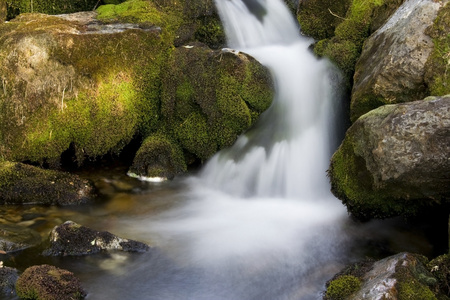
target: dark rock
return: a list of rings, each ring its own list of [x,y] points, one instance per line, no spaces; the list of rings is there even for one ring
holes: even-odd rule
[[[352,214],[362,219],[371,218],[384,218],[399,215],[413,215],[419,213],[421,209],[446,204],[450,197],[450,162],[448,158],[450,151],[450,96],[444,97],[431,97],[421,101],[412,102],[407,104],[387,105],[374,110],[358,119],[347,132],[344,140],[337,152],[333,155],[329,172],[333,193],[342,200]]]
[[[101,232],[82,226],[71,221],[68,221],[63,224],[54,228],[51,233],[50,238],[50,247],[44,251],[43,255],[58,256],[74,256],[94,254],[102,251],[117,250],[132,252],[146,252],[151,248],[143,243],[118,237],[106,231]]]
[[[81,178],[76,175],[54,170],[47,170],[25,164],[2,161],[0,164],[0,203],[5,204],[31,204],[54,205],[70,205],[81,204],[89,202],[94,198],[95,194],[93,184],[89,181]]]
[[[15,285],[17,280],[19,276],[17,270],[13,268],[3,266],[1,267],[0,268],[0,298],[2,298],[1,295],[12,297],[16,294],[15,289]]]
[[[28,228],[22,226],[11,224],[0,224],[0,251],[8,253],[18,251],[37,245],[41,242],[41,237],[38,232]]]
[[[83,299],[86,295],[85,291],[82,288],[79,280],[72,272],[49,265],[40,265],[27,268],[19,277],[16,283],[16,290],[19,297],[24,299],[69,300]]]

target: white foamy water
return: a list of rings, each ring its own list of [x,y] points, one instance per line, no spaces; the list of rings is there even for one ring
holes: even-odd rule
[[[253,0],[265,5],[266,15],[255,17],[241,0],[215,0],[225,26],[230,46],[253,56],[270,69],[274,78],[276,93],[272,106],[261,117],[254,128],[238,139],[234,146],[219,153],[210,160],[197,177],[192,176],[183,182],[184,187],[176,196],[175,204],[167,211],[149,216],[143,212],[141,217],[117,220],[117,232],[133,232],[135,240],[150,240],[158,246],[160,252],[143,256],[140,260],[122,269],[130,287],[125,291],[108,288],[101,296],[113,299],[186,299],[229,300],[320,299],[326,281],[341,268],[348,241],[343,229],[347,216],[345,208],[330,193],[326,172],[330,156],[336,145],[336,128],[335,117],[339,102],[335,79],[339,77],[327,62],[318,60],[309,51],[310,40],[300,36],[297,24],[281,0]],[[155,201],[156,196],[149,195],[149,201]]]
[[[347,216],[345,209],[330,193],[326,172],[331,154],[336,145],[336,112],[339,106],[337,83],[338,74],[327,62],[316,59],[308,48],[311,41],[299,35],[299,29],[290,13],[280,0],[253,0],[265,3],[267,14],[258,17],[252,14],[241,0],[215,0],[225,27],[230,46],[253,56],[271,70],[275,83],[276,95],[272,105],[249,132],[239,138],[233,147],[220,152],[209,161],[198,176],[187,179],[189,191],[183,192],[184,203],[150,221],[148,226],[158,233],[157,241],[174,261],[188,268],[200,269],[206,276],[207,288],[199,284],[189,299],[318,299],[324,283],[338,268],[338,261],[345,249],[346,237],[341,227]]]

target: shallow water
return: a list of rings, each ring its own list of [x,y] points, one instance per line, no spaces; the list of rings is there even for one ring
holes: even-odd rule
[[[97,183],[105,197],[99,204],[72,208],[52,208],[11,207],[2,209],[3,219],[9,218],[11,223],[23,222],[23,216],[30,216],[30,210],[35,214],[35,218],[29,217],[24,226],[37,229],[45,238],[52,227],[69,219],[97,230],[107,230],[119,236],[145,242],[156,247],[148,253],[127,253],[117,252],[81,257],[47,258],[31,250],[12,256],[1,256],[7,266],[17,267],[21,270],[32,264],[49,263],[72,271],[81,279],[90,299],[319,299],[325,283],[347,263],[363,258],[367,255],[378,258],[401,251],[417,252],[427,255],[433,255],[433,249],[423,230],[406,225],[401,219],[386,221],[375,221],[363,224],[351,221],[346,214],[337,217],[328,211],[334,206],[338,209],[343,207],[337,198],[332,203],[306,206],[301,209],[295,201],[277,199],[239,200],[217,191],[213,192],[206,186],[198,186],[202,181],[198,178],[180,178],[172,182],[156,183],[145,183],[126,177],[126,168],[119,169],[90,171],[86,174]],[[330,219],[325,224],[317,214]]]

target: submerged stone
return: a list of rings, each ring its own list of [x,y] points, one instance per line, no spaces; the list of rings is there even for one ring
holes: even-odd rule
[[[35,246],[41,243],[41,237],[38,232],[20,225],[10,224],[0,224],[0,251],[5,253],[9,253],[19,251],[30,247]]]
[[[53,256],[76,256],[94,254],[103,251],[117,250],[129,252],[145,252],[150,250],[149,246],[141,242],[120,238],[108,232],[104,231],[103,232],[94,230],[71,221],[68,221],[63,224],[54,228],[50,235],[50,246],[43,253],[44,255]]]

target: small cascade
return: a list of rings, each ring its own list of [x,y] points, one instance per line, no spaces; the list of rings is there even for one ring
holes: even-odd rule
[[[320,61],[314,57],[309,48],[311,40],[299,35],[299,29],[282,1],[276,0],[248,0],[244,2],[266,3],[266,14],[262,16],[253,14],[249,9],[253,7],[239,0],[217,0],[216,3],[225,27],[230,46],[250,54],[271,70],[276,86],[276,96],[271,107],[263,114],[255,127],[240,138],[233,147],[218,154],[207,164],[201,175],[208,184],[239,197],[272,197],[297,198],[314,200],[321,199],[328,193],[329,185],[325,174],[331,153],[336,143],[337,128],[335,117],[338,110],[337,87],[333,80],[339,76],[326,61]]]

